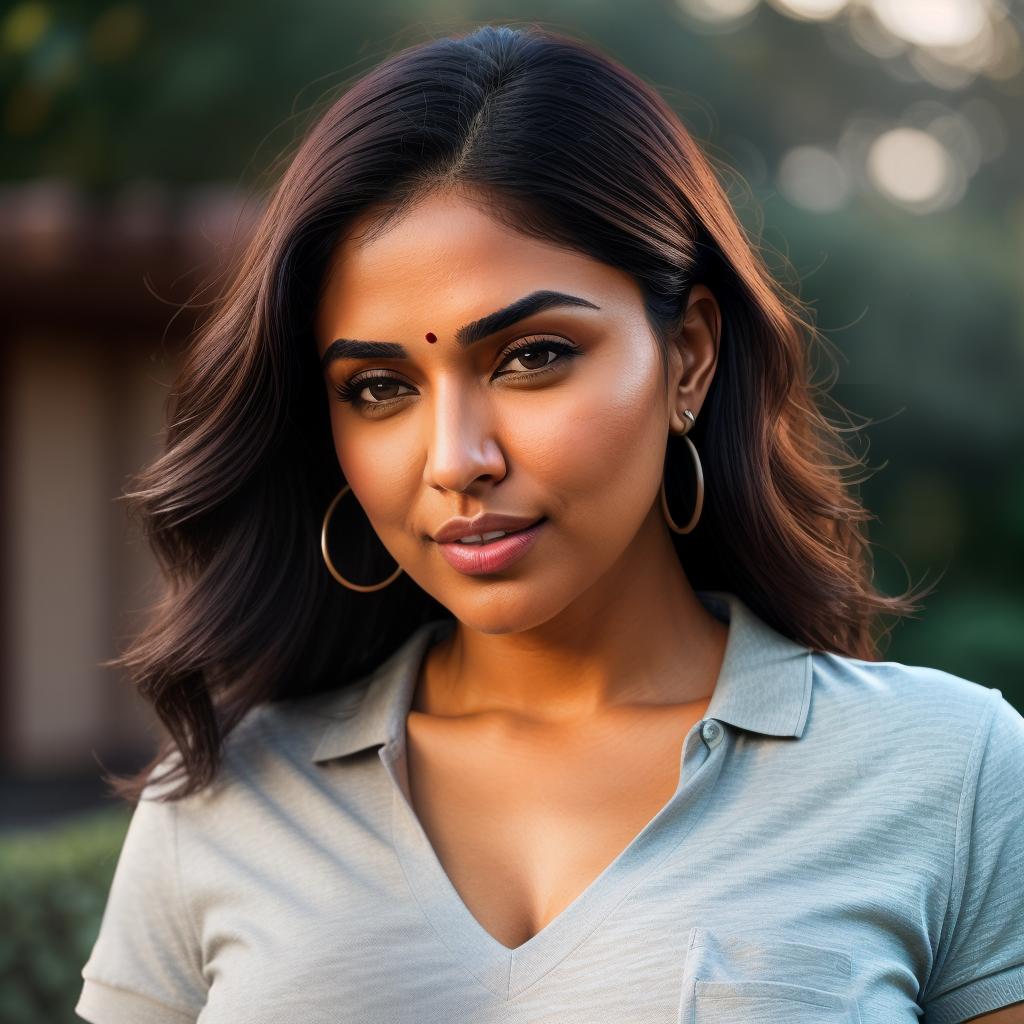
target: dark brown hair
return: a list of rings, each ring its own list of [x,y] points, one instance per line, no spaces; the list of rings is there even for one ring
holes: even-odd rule
[[[118,796],[137,801],[154,767],[171,754],[174,800],[205,787],[216,775],[225,738],[253,706],[348,685],[378,664],[420,624],[452,614],[403,574],[382,592],[354,593],[331,579],[320,554],[319,533],[325,507],[344,483],[335,454],[312,326],[319,292],[337,237],[356,216],[373,207],[387,224],[430,190],[457,188],[515,230],[577,251],[633,275],[643,290],[647,317],[667,367],[667,340],[694,282],[706,283],[718,299],[723,319],[718,367],[691,438],[700,453],[707,487],[703,513],[694,532],[672,538],[693,587],[733,591],[773,628],[813,649],[870,659],[877,657],[880,618],[917,611],[907,595],[892,598],[875,590],[864,510],[844,473],[864,467],[841,436],[858,428],[834,424],[821,410],[825,386],[811,382],[812,346],[826,346],[802,303],[773,277],[736,217],[713,166],[660,93],[595,48],[548,29],[485,25],[460,36],[433,39],[404,49],[375,66],[332,103],[302,140],[272,194],[235,274],[192,341],[168,402],[165,450],[124,496],[156,554],[168,586],[147,627],[111,665],[125,667],[170,734],[152,762],[131,778],[106,777]],[[395,566],[380,544],[366,543],[366,517],[346,548],[345,574],[357,580],[383,580]],[[665,481],[671,508],[692,508],[693,470],[684,446],[669,440]]]

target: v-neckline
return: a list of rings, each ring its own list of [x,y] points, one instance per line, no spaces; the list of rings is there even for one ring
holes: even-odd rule
[[[561,912],[521,945],[510,949],[493,936],[474,916],[445,871],[402,786],[407,776],[406,735],[404,726],[392,742],[379,748],[379,756],[392,782],[391,821],[394,847],[413,895],[435,931],[456,958],[486,989],[504,1001],[525,991],[581,944],[628,895],[670,855],[695,825],[723,762],[725,734],[719,729],[710,743],[705,741],[702,728],[707,718],[694,722],[682,742],[676,791],[622,850]],[[411,670],[402,707],[405,716],[428,648],[438,629],[428,630]]]

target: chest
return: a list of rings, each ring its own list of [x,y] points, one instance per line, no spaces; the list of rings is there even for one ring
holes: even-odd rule
[[[702,718],[709,704],[706,700],[680,707],[649,711],[576,734],[547,730],[517,731],[444,722],[413,712],[407,719],[408,783],[412,805],[442,867],[468,909],[487,932],[508,948],[518,947],[546,927],[591,884],[671,798],[679,783],[683,739],[693,724]]]
[[[419,737],[414,716],[408,775],[371,749],[284,784],[236,788],[230,808],[212,807],[201,821],[181,820],[178,845],[185,910],[195,924],[204,974],[211,986],[200,1024],[236,1024],[265,1019],[268,1006],[280,1021],[380,1024],[444,1019],[527,1024],[550,1020],[609,1024],[642,1017],[653,1024],[734,1020],[885,1024],[919,1019],[914,1002],[948,893],[949,864],[936,862],[933,834],[897,826],[920,818],[921,780],[915,775],[869,772],[838,757],[829,772],[808,773],[799,747],[733,733],[709,749],[697,730],[691,734],[682,789],[642,842],[619,854],[660,810],[656,779],[670,791],[687,722],[676,721],[665,736],[638,723],[619,749],[614,740],[635,726],[624,724],[607,736],[554,747],[517,737],[478,734],[480,745],[473,756],[460,737]],[[422,786],[415,819],[398,790],[430,779],[437,784]],[[890,811],[881,823],[873,785],[888,786]],[[591,846],[611,862],[582,861]],[[857,1001],[857,1016],[835,998]],[[442,871],[433,850],[448,854]]]

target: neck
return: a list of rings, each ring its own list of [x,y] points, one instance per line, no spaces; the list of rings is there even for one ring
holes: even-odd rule
[[[428,652],[412,708],[427,714],[456,717],[496,713],[542,724],[573,724],[629,704],[684,704],[707,699],[715,687],[729,629],[704,607],[685,575],[664,524],[652,516],[620,560],[603,577],[555,617],[523,631],[488,635],[459,623],[449,636]]]

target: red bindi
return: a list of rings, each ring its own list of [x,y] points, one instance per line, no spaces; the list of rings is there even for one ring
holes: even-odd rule
[[[430,343],[434,343],[437,339],[435,334],[432,332],[428,332],[425,336],[427,341]]]

